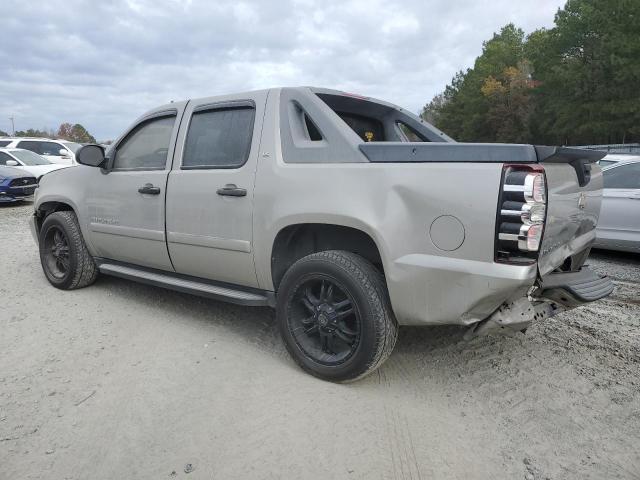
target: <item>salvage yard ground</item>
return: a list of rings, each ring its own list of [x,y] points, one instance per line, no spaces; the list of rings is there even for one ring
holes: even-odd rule
[[[398,479],[519,479],[640,479],[640,257],[596,251],[587,263],[612,277],[617,287],[610,298],[539,323],[515,338],[491,337],[463,341],[464,330],[455,327],[401,328],[398,345],[386,365],[365,380],[345,386],[319,381],[297,369],[280,342],[271,309],[238,307],[104,276],[86,290],[58,292],[45,281],[27,224],[32,205],[0,207],[0,479],[252,479]]]

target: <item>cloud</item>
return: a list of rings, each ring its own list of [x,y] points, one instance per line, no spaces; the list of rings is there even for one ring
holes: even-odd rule
[[[288,1],[122,0],[97,2],[76,0],[31,2],[12,0],[5,3],[0,39],[0,130],[10,130],[9,116],[14,115],[17,129],[55,127],[65,121],[80,122],[99,139],[117,137],[140,113],[169,101],[278,86],[311,85],[348,90],[389,100],[416,112],[444,87],[456,71],[470,67],[487,39],[509,21],[529,31],[552,24],[554,15],[564,0],[496,0],[492,2],[429,0],[386,1],[378,0],[292,0]]]

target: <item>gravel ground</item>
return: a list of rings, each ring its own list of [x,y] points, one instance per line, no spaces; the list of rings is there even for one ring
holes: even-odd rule
[[[610,298],[534,325],[525,335],[462,340],[463,330],[454,327],[403,328],[394,354],[377,373],[353,385],[333,385],[310,377],[294,366],[278,337],[271,309],[237,307],[104,276],[91,288],[70,292],[55,291],[44,279],[26,221],[31,205],[0,208],[0,299],[0,479],[296,478],[377,479],[586,479],[640,478],[640,257],[597,251],[588,263],[613,277],[618,288]]]

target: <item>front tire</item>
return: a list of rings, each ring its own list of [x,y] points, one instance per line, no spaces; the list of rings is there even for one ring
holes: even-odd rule
[[[389,357],[397,339],[398,327],[391,308],[384,278],[370,262],[355,254],[344,251],[325,251],[309,255],[297,261],[285,274],[278,290],[277,311],[278,325],[288,351],[303,369],[315,376],[328,381],[345,382],[358,380],[378,368]]]
[[[96,264],[87,249],[81,233],[75,213],[71,211],[59,211],[51,214],[45,219],[39,233],[39,249],[41,264],[46,277],[54,287],[65,290],[69,290],[86,287],[94,282],[98,274]]]

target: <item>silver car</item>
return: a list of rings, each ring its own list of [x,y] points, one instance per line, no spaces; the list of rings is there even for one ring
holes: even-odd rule
[[[629,161],[636,161],[640,160],[640,155],[636,155],[624,153],[618,154],[608,154],[603,158],[597,162],[597,163],[603,168],[619,163],[625,163]]]
[[[596,231],[596,240],[594,247],[623,251],[640,253],[640,158],[636,157],[626,161],[621,161],[603,169],[604,185],[601,211]]]
[[[467,326],[470,337],[492,332],[513,333],[525,330],[532,322],[607,296],[613,289],[612,282],[583,266],[593,241],[601,202],[602,172],[596,163],[605,153],[591,150],[526,145],[458,143],[408,111],[387,102],[328,89],[301,87],[256,91],[170,103],[143,114],[106,152],[98,145],[86,145],[76,153],[79,165],[44,175],[36,192],[31,226],[46,277],[53,286],[65,290],[87,287],[102,273],[239,304],[272,306],[287,350],[306,371],[329,381],[353,381],[375,370],[392,352],[400,325],[457,324]]]

